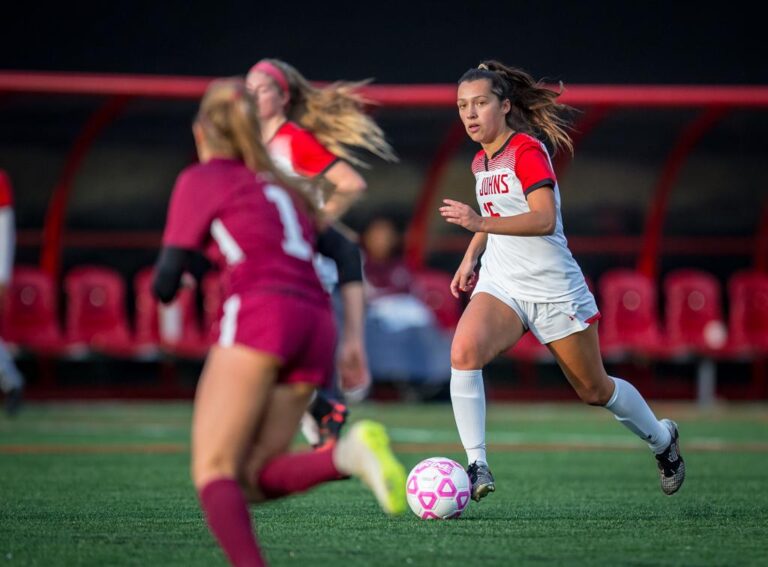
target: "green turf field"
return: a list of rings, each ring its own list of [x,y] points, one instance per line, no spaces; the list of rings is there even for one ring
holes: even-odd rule
[[[603,410],[575,405],[499,405],[489,408],[490,458],[498,489],[480,504],[472,503],[459,521],[425,522],[410,514],[390,520],[380,513],[371,495],[355,481],[339,481],[305,494],[254,509],[253,514],[263,549],[272,565],[463,565],[768,565],[768,406],[734,406],[701,412],[690,406],[655,406],[660,414],[678,420],[689,477],[678,495],[666,498],[660,491],[654,463],[647,449]],[[30,405],[14,421],[0,416],[0,565],[142,565],[225,565],[223,556],[205,529],[188,476],[188,437],[190,405],[180,404],[122,404]],[[386,423],[407,469],[423,458],[438,455],[463,461],[449,405],[389,405],[353,407],[353,418],[372,417]]]

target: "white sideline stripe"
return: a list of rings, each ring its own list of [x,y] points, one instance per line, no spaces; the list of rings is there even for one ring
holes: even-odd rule
[[[211,233],[218,245],[222,253],[225,257],[229,265],[233,265],[240,262],[244,259],[244,253],[236,241],[229,232],[223,223],[217,218],[211,223]]]
[[[554,434],[548,435],[505,432],[488,432],[486,438],[486,442],[491,445],[495,443],[516,444],[541,443],[570,444],[577,446],[589,445],[622,448],[627,447],[643,447],[641,440],[635,438],[631,435],[594,435],[572,434]],[[407,443],[454,442],[460,447],[460,441],[457,433],[452,433],[442,430],[435,430],[411,428],[388,428],[388,434],[393,442]],[[715,449],[729,447],[729,440],[719,438],[686,437],[684,443]]]
[[[223,309],[224,312],[221,325],[221,330],[219,340],[219,345],[223,347],[229,347],[233,345],[237,329],[237,318],[241,303],[239,295],[233,295],[224,302]]]

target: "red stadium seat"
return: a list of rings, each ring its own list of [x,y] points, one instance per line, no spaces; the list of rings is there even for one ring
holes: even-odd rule
[[[161,346],[165,350],[173,354],[193,358],[204,357],[209,347],[208,341],[203,338],[198,320],[194,290],[188,287],[181,287],[175,300],[168,306],[160,304],[154,296],[151,289],[153,271],[150,266],[137,273],[134,282],[136,294],[136,344]]]
[[[149,347],[159,347],[160,340],[158,322],[158,302],[152,293],[151,286],[153,274],[153,267],[145,267],[136,274],[133,281],[135,298],[135,341],[137,345],[145,345]]]
[[[83,266],[72,269],[63,280],[67,301],[66,333],[68,342],[81,348],[85,346],[102,353],[118,356],[132,356],[137,353],[129,330],[125,304],[125,287],[121,276],[111,269],[89,266]]]
[[[507,350],[504,354],[514,359],[533,362],[540,361],[554,361],[554,358],[547,347],[541,344],[535,336],[530,332],[525,332],[521,338],[515,346]]]
[[[745,354],[756,353],[763,354],[768,353],[768,274],[758,272],[746,271],[735,274],[730,278],[728,287],[729,297],[729,319],[730,339],[729,344],[731,349]]]
[[[665,353],[657,312],[657,294],[653,283],[649,278],[638,272],[626,269],[616,269],[605,272],[599,281],[601,322],[599,329],[602,348],[608,355],[626,352],[631,352],[647,355],[660,355]]]
[[[723,316],[720,284],[714,276],[708,273],[691,269],[681,269],[670,273],[664,280],[666,337],[670,347],[681,352],[695,352],[701,354],[712,354],[722,350],[726,346],[727,334]]]
[[[450,293],[450,285],[453,277],[444,271],[425,269],[413,272],[413,293],[432,310],[440,326],[450,330],[455,329],[461,315],[461,302]]]
[[[65,342],[59,326],[57,312],[57,293],[53,282],[49,275],[36,267],[15,267],[7,293],[3,313],[3,338],[8,342],[39,353],[48,354],[57,354],[63,351]]]

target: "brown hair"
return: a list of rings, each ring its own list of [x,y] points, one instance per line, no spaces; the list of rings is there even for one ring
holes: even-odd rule
[[[277,59],[263,59],[283,72],[289,86],[289,100],[286,113],[287,117],[313,133],[326,148],[336,155],[358,165],[366,165],[351,149],[356,148],[370,152],[387,161],[394,162],[398,159],[380,127],[365,111],[364,107],[372,103],[356,92],[361,87],[370,81],[348,82],[338,81],[322,88],[315,87],[297,70],[289,64]]]
[[[242,159],[249,169],[289,190],[295,191],[307,206],[310,213],[315,215],[318,207],[305,191],[296,189],[295,182],[289,182],[273,163],[261,139],[261,133],[256,102],[246,89],[244,80],[238,78],[225,78],[212,81],[204,94],[195,120],[202,128],[206,142],[214,153]]]
[[[489,60],[481,63],[478,68],[467,70],[457,83],[486,79],[491,82],[491,90],[501,101],[508,99],[511,104],[511,110],[506,116],[506,122],[510,128],[537,136],[544,135],[556,150],[564,148],[573,154],[573,145],[570,137],[566,130],[569,126],[569,121],[561,116],[561,112],[574,111],[570,106],[555,102],[564,89],[560,82],[560,91],[554,91],[535,80],[526,72],[520,69],[507,66],[495,60]]]

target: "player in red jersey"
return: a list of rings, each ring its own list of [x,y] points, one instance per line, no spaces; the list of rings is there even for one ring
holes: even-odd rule
[[[303,491],[320,483],[350,475],[357,476],[371,488],[385,512],[398,513],[405,509],[404,470],[391,452],[383,426],[369,421],[358,422],[330,451],[293,453],[287,452],[313,391],[331,378],[333,363],[334,323],[328,297],[319,282],[313,266],[315,231],[310,202],[292,188],[274,167],[260,139],[256,105],[241,80],[231,79],[212,82],[203,99],[193,127],[200,163],[184,170],[178,178],[172,194],[153,290],[164,303],[172,300],[195,253],[203,250],[221,269],[225,298],[217,343],[210,349],[196,393],[192,430],[192,475],[209,527],[233,565],[261,565],[265,564],[251,526],[246,500],[257,502]]]
[[[340,218],[365,189],[366,182],[351,164],[360,162],[350,148],[364,149],[387,160],[394,160],[395,156],[376,123],[362,110],[363,100],[352,91],[360,84],[336,83],[321,89],[315,88],[291,65],[277,59],[263,59],[249,70],[246,81],[249,91],[258,97],[262,136],[277,167],[290,178],[300,178],[310,183],[310,189],[328,224]],[[371,381],[364,346],[364,297],[361,271],[346,269],[337,262],[339,276],[337,281],[334,267],[320,257],[316,264],[324,284],[329,289],[338,284],[344,319],[338,349],[338,365],[342,390],[354,392],[367,389]],[[332,398],[333,392],[317,395],[303,423],[302,431],[312,444],[321,445],[327,440],[332,442],[345,420],[346,406]],[[353,252],[342,231],[331,225],[321,236],[321,240],[333,239],[348,265],[360,263],[351,257],[360,253],[356,246]],[[330,191],[324,191],[322,186],[329,186]]]
[[[525,72],[490,60],[460,77],[457,98],[459,114],[470,138],[482,146],[473,162],[477,198],[483,216],[464,203],[446,199],[440,211],[445,220],[475,233],[450,287],[453,295],[472,290],[472,299],[459,322],[451,349],[451,394],[456,424],[470,464],[468,471],[473,484],[473,498],[478,500],[496,489],[487,464],[485,441],[485,403],[482,368],[500,353],[513,346],[527,330],[549,348],[575,391],[585,403],[606,408],[655,452],[663,493],[674,494],[685,480],[685,464],[679,453],[678,428],[671,420],[658,420],[640,393],[629,382],[607,375],[602,362],[597,331],[599,312],[580,269],[568,249],[563,231],[558,184],[546,148],[535,136],[542,135],[555,147],[573,148],[559,112],[566,108],[555,101],[559,94],[539,84]],[[482,265],[475,281],[475,267],[482,253]]]
[[[0,310],[12,275],[14,260],[15,238],[15,229],[12,191],[10,182],[5,172],[0,169]],[[21,403],[24,380],[13,361],[4,344],[0,338],[0,390],[5,394],[5,406],[7,414],[12,415],[18,411]]]

